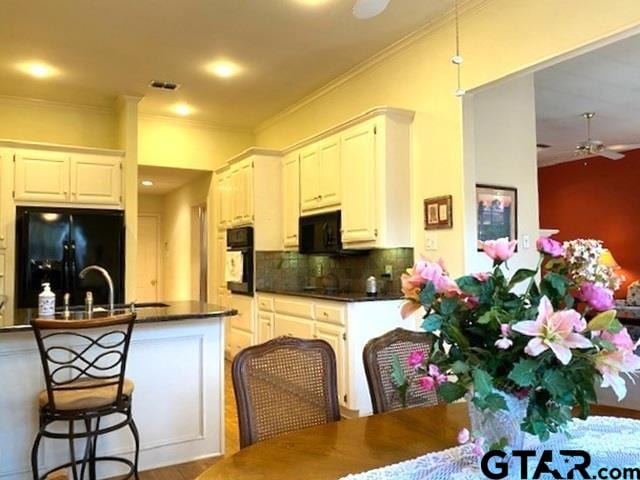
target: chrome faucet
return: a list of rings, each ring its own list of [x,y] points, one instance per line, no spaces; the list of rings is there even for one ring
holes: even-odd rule
[[[108,286],[109,292],[108,300],[109,304],[109,313],[113,313],[114,309],[114,293],[113,282],[110,275],[106,269],[97,265],[90,265],[83,269],[79,274],[80,279],[84,279],[87,272],[91,270],[95,270],[103,275],[106,281]]]

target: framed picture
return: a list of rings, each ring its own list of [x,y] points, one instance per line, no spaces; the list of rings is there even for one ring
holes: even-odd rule
[[[452,195],[435,197],[424,200],[424,214],[425,222],[424,226],[425,230],[449,228],[452,228]]]
[[[478,238],[478,250],[481,250],[480,246],[480,242],[487,240],[493,240],[506,237],[510,240],[517,239],[517,188],[486,185],[476,185],[477,224]]]

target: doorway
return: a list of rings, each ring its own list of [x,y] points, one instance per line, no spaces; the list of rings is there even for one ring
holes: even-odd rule
[[[141,214],[138,218],[138,255],[137,282],[136,289],[138,302],[158,302],[160,295],[160,287],[159,283],[160,273],[160,216],[151,214]]]

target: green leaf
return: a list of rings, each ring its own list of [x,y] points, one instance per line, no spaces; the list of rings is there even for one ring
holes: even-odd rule
[[[562,275],[552,272],[548,272],[544,277],[541,283],[542,293],[552,298],[562,298],[566,295],[569,284],[569,280]]]
[[[421,326],[426,332],[433,332],[441,329],[443,320],[443,316],[433,313],[435,314],[428,315],[424,320]]]
[[[461,374],[465,374],[469,372],[469,366],[464,361],[458,360],[451,365],[451,371],[455,374],[459,375]]]
[[[500,395],[496,393],[492,393],[487,395],[485,399],[486,404],[487,408],[494,412],[500,410],[507,410],[508,408],[505,399]]]
[[[456,282],[459,288],[465,293],[470,295],[479,296],[483,289],[482,282],[480,282],[472,276],[468,275],[456,279]]]
[[[504,450],[508,445],[508,440],[506,437],[502,437],[499,441],[495,442],[489,446],[489,451],[500,450]]]
[[[608,311],[599,313],[589,321],[587,326],[587,330],[592,331],[598,331],[607,330],[615,319],[616,320],[616,310],[610,310]]]
[[[508,289],[510,290],[516,285],[526,280],[531,278],[536,275],[537,271],[536,270],[526,269],[518,269],[511,278],[508,285]]]
[[[475,391],[479,396],[485,397],[491,393],[493,388],[492,379],[488,372],[480,368],[476,368],[473,372],[473,382]]]
[[[574,297],[570,295],[566,295],[564,301],[565,301],[565,305],[567,309],[572,309],[575,303],[575,299]]]
[[[625,327],[623,325],[616,317],[611,323],[607,329],[608,332],[613,334],[618,333]]]
[[[557,370],[547,370],[544,374],[542,380],[542,385],[554,398],[562,396],[571,391],[572,385],[564,375]]]
[[[521,387],[528,387],[534,384],[536,377],[536,369],[538,364],[535,360],[529,359],[522,359],[515,364],[508,376],[508,378]]]
[[[457,308],[459,304],[458,298],[445,298],[440,302],[440,306],[439,310],[442,315],[447,316],[453,314]]]
[[[398,355],[394,355],[392,361],[392,367],[391,376],[392,380],[396,386],[400,386],[408,382],[407,381],[402,364],[400,360]]]
[[[441,398],[447,403],[451,403],[463,397],[466,392],[466,388],[459,384],[450,382],[445,382],[438,387],[437,391]]]
[[[432,281],[427,281],[422,290],[420,294],[420,301],[422,305],[426,306],[430,306],[433,302],[435,298],[436,292],[435,286]]]

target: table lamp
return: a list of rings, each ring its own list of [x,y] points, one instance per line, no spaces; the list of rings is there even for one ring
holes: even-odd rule
[[[602,252],[598,262],[603,265],[611,268],[615,270],[621,269],[620,265],[617,262],[613,256],[610,250],[605,248]]]

